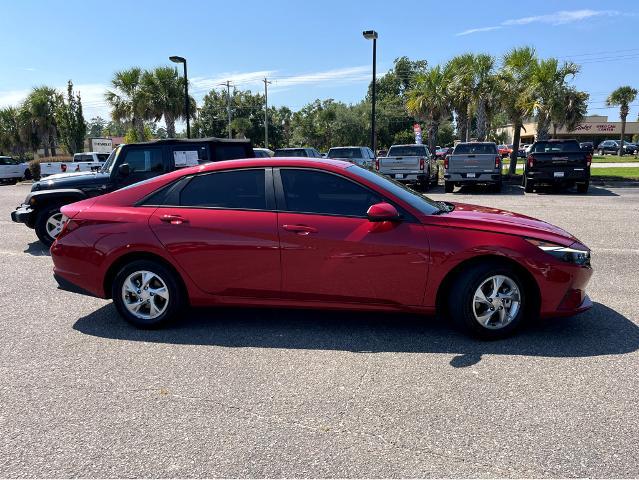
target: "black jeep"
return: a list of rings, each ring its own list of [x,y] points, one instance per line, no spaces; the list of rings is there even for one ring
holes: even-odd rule
[[[170,139],[141,143],[121,145],[114,149],[100,171],[56,174],[34,183],[23,204],[10,214],[13,221],[23,223],[34,229],[41,242],[48,246],[52,244],[63,225],[60,210],[62,206],[90,197],[102,195],[132,184],[184,167],[215,161],[254,157],[252,146],[249,140],[233,140],[213,138],[182,140]]]

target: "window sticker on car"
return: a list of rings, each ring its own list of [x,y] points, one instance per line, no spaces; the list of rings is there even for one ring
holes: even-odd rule
[[[175,167],[183,167],[194,166],[198,165],[198,152],[194,150],[188,150],[186,151],[174,151],[174,157]]]

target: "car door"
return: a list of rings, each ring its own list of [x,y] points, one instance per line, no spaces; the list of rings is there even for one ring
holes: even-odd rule
[[[280,292],[280,259],[277,218],[274,206],[272,174],[271,169],[254,168],[248,169],[221,171],[199,174],[181,181],[171,188],[149,220],[150,227],[169,253],[200,289],[211,294],[229,297],[278,297]]]
[[[389,222],[375,223],[367,219],[366,212],[370,206],[383,200],[382,196],[362,185],[340,175],[312,169],[281,168],[274,170],[282,264],[282,297],[296,300],[347,303],[421,305],[426,283],[429,253],[428,243],[423,226],[407,214],[403,222],[393,223]]]
[[[125,176],[121,176],[116,166],[115,177],[116,188],[121,188],[162,174],[168,171],[167,165],[164,159],[164,149],[160,146],[139,145],[139,146],[132,145],[127,147],[123,154],[122,160],[118,159],[118,165],[128,164],[129,168],[129,174]]]

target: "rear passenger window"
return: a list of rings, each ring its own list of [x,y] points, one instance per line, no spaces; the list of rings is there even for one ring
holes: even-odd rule
[[[194,177],[183,189],[180,194],[180,206],[219,208],[230,209],[266,209],[265,182],[265,173],[263,169],[251,169],[249,170],[239,170],[199,175]]]
[[[217,144],[215,147],[215,161],[219,161],[235,159],[239,159],[250,158],[246,151],[245,145],[243,144],[238,145],[228,144]]]

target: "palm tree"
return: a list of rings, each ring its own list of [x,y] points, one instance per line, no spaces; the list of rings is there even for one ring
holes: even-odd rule
[[[167,137],[174,138],[176,134],[175,129],[175,121],[179,119],[185,119],[184,103],[184,78],[179,76],[176,69],[169,67],[158,67],[153,70],[143,72],[141,80],[142,90],[147,99],[148,104],[155,121],[159,121],[163,117],[166,125]],[[195,101],[190,97],[191,106],[190,111],[194,116],[195,110]]]
[[[494,58],[486,54],[479,54],[474,57],[473,68],[473,72],[475,79],[474,84],[474,93],[476,106],[477,124],[477,138],[481,141],[485,140],[489,132],[491,123],[491,118],[494,113],[499,94],[494,73]]]
[[[429,69],[424,73],[416,76],[413,88],[408,91],[406,105],[408,111],[417,118],[428,122],[428,143],[430,148],[433,149],[435,145],[440,123],[448,118],[450,114],[450,101],[448,95],[448,78],[444,71],[438,66]]]
[[[607,99],[605,104],[609,107],[616,106],[620,106],[620,117],[622,125],[621,128],[621,144],[618,155],[623,156],[624,139],[627,116],[629,112],[629,106],[636,98],[638,93],[637,89],[627,86],[622,86],[613,91]]]
[[[530,83],[534,65],[537,61],[535,50],[531,47],[522,47],[513,49],[504,55],[502,69],[498,75],[499,88],[502,92],[503,106],[505,112],[514,129],[513,142],[513,151],[510,158],[509,176],[515,174],[521,131],[524,119],[532,114],[532,108]]]
[[[139,141],[145,139],[144,121],[152,117],[149,102],[149,98],[144,92],[141,85],[142,75],[142,70],[138,67],[134,67],[127,70],[119,71],[115,73],[111,83],[113,90],[108,90],[105,94],[105,98],[112,108],[112,117],[115,122],[127,122],[131,124]]]
[[[475,58],[473,54],[467,53],[452,58],[446,65],[444,69],[445,76],[448,77],[447,88],[447,96],[449,97],[452,109],[455,115],[457,129],[459,136],[462,141],[468,141],[473,108],[474,84]]]
[[[34,87],[27,97],[22,107],[23,111],[23,118],[28,118],[32,131],[41,143],[44,149],[44,154],[47,158],[51,152],[54,157],[56,154],[57,124],[56,125],[55,112],[58,104],[61,100],[59,93],[54,89],[46,86]]]
[[[558,128],[565,127],[567,132],[574,130],[579,123],[583,120],[587,112],[589,94],[585,92],[579,91],[572,87],[564,87],[558,94],[556,100],[553,105],[550,116],[552,121],[553,129],[553,138],[556,138]]]
[[[566,87],[566,78],[577,74],[581,70],[579,66],[571,62],[564,62],[561,66],[556,58],[548,58],[533,63],[533,68],[530,87],[530,100],[532,103],[531,108],[534,109],[537,115],[537,140],[546,140],[550,137],[549,133],[552,119],[552,113],[553,109],[557,108],[557,102],[561,103],[564,100],[561,95]]]

